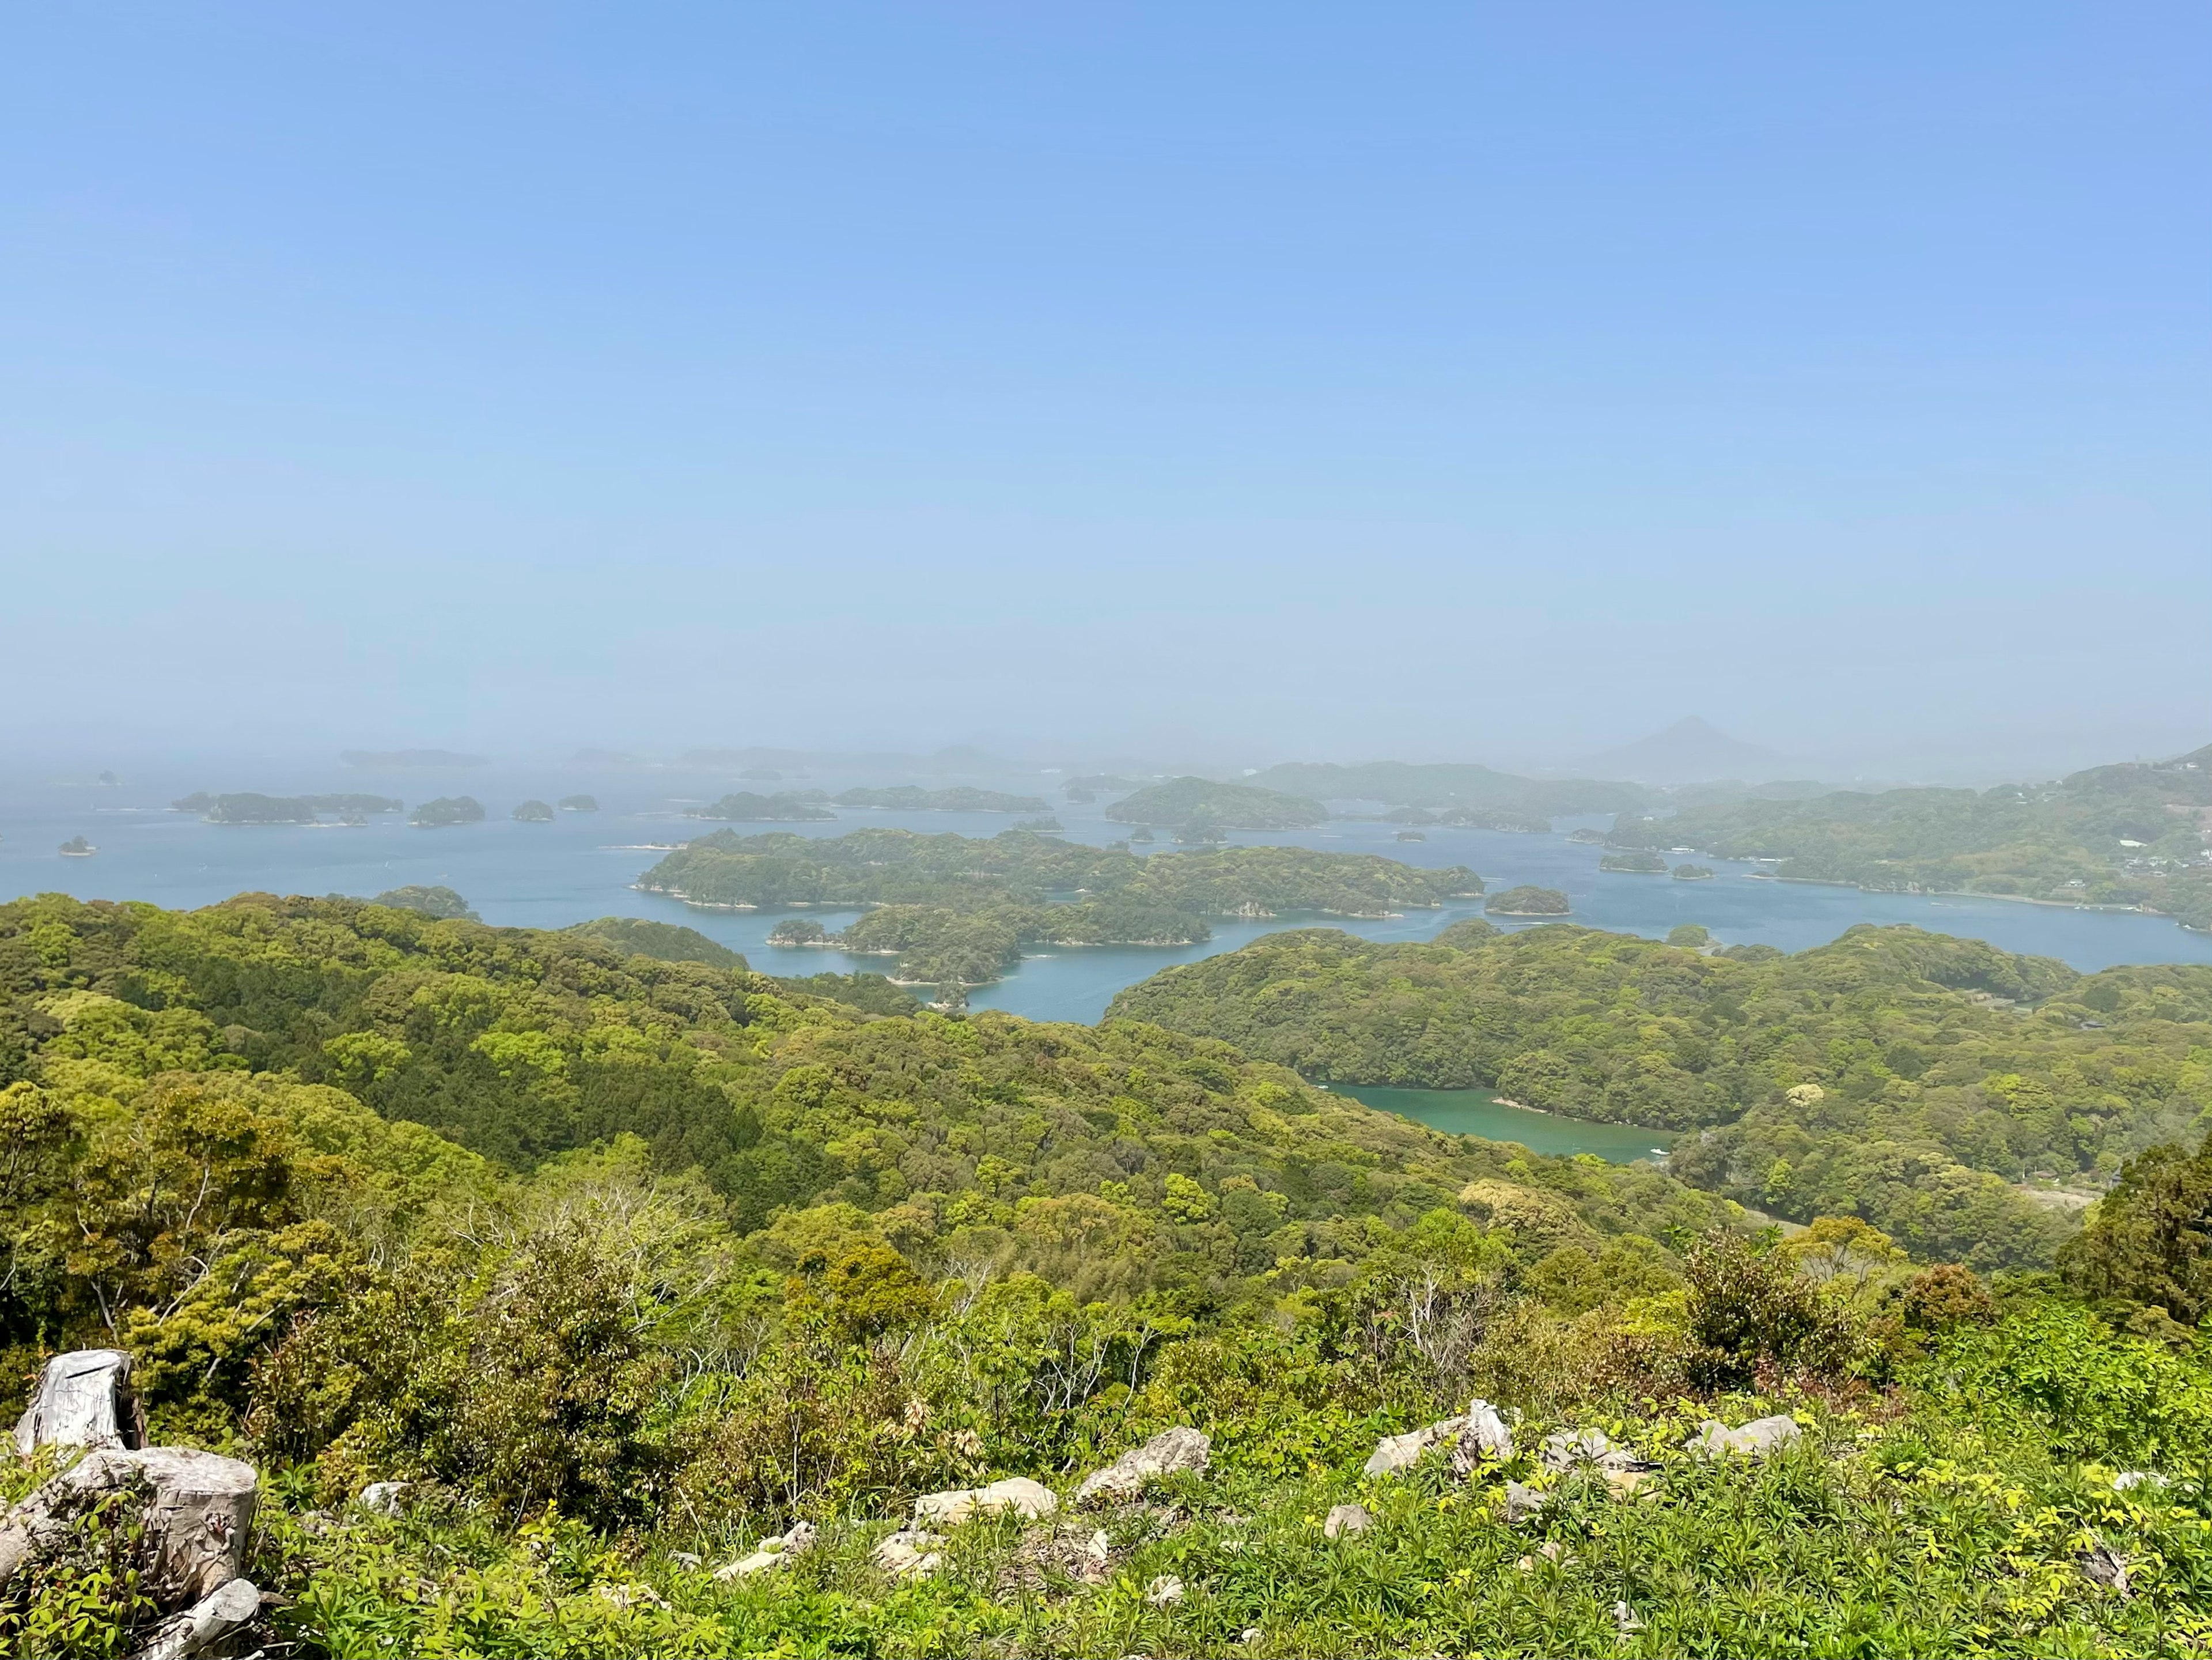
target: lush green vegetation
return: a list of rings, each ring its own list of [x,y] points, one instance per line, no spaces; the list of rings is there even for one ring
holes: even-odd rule
[[[828,799],[821,791],[781,792],[769,796],[750,792],[732,792],[709,806],[686,809],[686,816],[697,818],[758,822],[831,821],[837,816],[823,804]]]
[[[965,786],[929,790],[914,785],[877,788],[856,788],[842,792],[833,799],[841,806],[920,811],[1012,812],[1042,812],[1049,810],[1049,803],[1042,796],[1014,794]]]
[[[1674,866],[1672,872],[1673,879],[1685,881],[1703,881],[1715,879],[1715,872],[1709,866],[1687,862]]]
[[[1518,828],[1528,823],[1547,828],[1550,818],[1571,814],[1629,812],[1644,806],[1650,793],[1634,784],[1585,780],[1539,780],[1520,777],[1475,764],[1380,763],[1350,765],[1333,763],[1288,763],[1265,769],[1250,781],[1260,786],[1320,800],[1379,800],[1393,806],[1458,811],[1477,815],[1483,810],[1497,810],[1507,821],[1493,827]],[[1479,815],[1449,822],[1486,823]]]
[[[173,810],[201,813],[209,823],[229,824],[295,824],[316,823],[320,815],[330,814],[350,820],[364,820],[368,816],[403,811],[404,801],[372,794],[340,793],[283,798],[250,793],[213,794],[198,792],[171,803]]]
[[[1490,897],[1485,909],[1492,914],[1513,916],[1553,916],[1568,915],[1571,908],[1567,896],[1560,891],[1523,884]]]
[[[1655,853],[1635,851],[1606,855],[1600,860],[1599,870],[1607,873],[1650,874],[1666,874],[1668,867],[1664,858]]]
[[[472,797],[440,798],[418,805],[410,820],[416,827],[435,828],[482,822],[486,815],[483,805]]]
[[[914,983],[977,985],[999,977],[1030,945],[1183,945],[1208,938],[1207,917],[1267,917],[1296,911],[1373,917],[1480,893],[1480,879],[1462,867],[1426,872],[1372,855],[1319,853],[1295,848],[1259,847],[1139,857],[1125,849],[1100,849],[1018,828],[988,839],[871,829],[833,839],[718,831],[670,854],[641,877],[639,886],[699,904],[763,907],[826,904],[878,906],[834,939],[847,952],[897,957],[899,979]],[[823,942],[794,927],[785,944]]]
[[[511,816],[517,822],[535,823],[550,823],[556,820],[556,812],[551,805],[542,800],[530,800],[519,804],[513,810]]]
[[[1724,857],[1778,860],[1776,874],[1785,879],[1841,883],[1881,891],[1972,891],[2060,903],[2142,906],[2172,914],[2191,927],[2212,928],[2212,745],[2168,763],[2106,765],[2046,785],[2007,786],[1984,792],[1928,788],[1824,794],[1810,800],[1743,800],[1692,807],[1664,818],[1621,818],[1608,838],[1617,847],[1695,847]]]
[[[2105,1178],[2149,1145],[2201,1133],[2212,1106],[2212,969],[2126,967],[2084,976],[2057,963],[1904,927],[1855,927],[1830,946],[1789,957],[1766,947],[1713,954],[1562,925],[1498,935],[1461,923],[1429,946],[1380,946],[1322,930],[1273,935],[1237,952],[1172,969],[1116,998],[1113,1012],[1218,1037],[1316,1079],[1404,1085],[1494,1087],[1526,1104],[1572,1115],[1706,1132],[1677,1144],[1668,1168],[1686,1179],[1791,1218],[1857,1213],[1917,1250],[1986,1265],[2045,1263],[2066,1228],[2063,1194],[2039,1195],[2013,1184]]]
[[[406,885],[379,894],[374,903],[392,908],[412,910],[439,920],[478,920],[462,895],[447,885]]]
[[[77,834],[58,844],[58,852],[64,856],[84,857],[95,854],[98,850],[82,834]]]
[[[1327,809],[1318,801],[1247,783],[1221,782],[1188,775],[1136,790],[1107,808],[1105,817],[1116,822],[1221,830],[1276,830],[1315,826],[1327,821]]]
[[[603,940],[627,953],[670,962],[692,962],[743,972],[748,966],[744,956],[690,927],[654,920],[610,915],[574,926],[563,932]]]
[[[0,1220],[12,1248],[0,1319],[13,1377],[52,1348],[95,1341],[131,1349],[157,1438],[232,1448],[261,1464],[265,1488],[248,1572],[271,1596],[252,1642],[327,1656],[1130,1653],[2057,1653],[2191,1651],[2212,1637],[2212,1534],[2200,1472],[2212,1457],[2212,1379],[2188,1334],[2208,1180],[2179,1152],[2138,1159],[2058,1280],[1983,1283],[1963,1268],[1919,1266],[1860,1221],[1826,1219],[1793,1241],[1745,1237],[1740,1213],[1660,1173],[1445,1137],[1337,1098],[1217,1043],[1121,1020],[1091,1030],[985,1016],[878,1018],[734,970],[628,954],[592,936],[495,930],[374,905],[250,897],[191,915],[47,897],[0,908]],[[1019,1473],[1058,1487],[1175,1424],[1212,1437],[1212,1467],[1060,1529],[997,1518],[950,1529],[940,1572],[893,1581],[870,1558],[916,1494]],[[82,1516],[0,1598],[0,1633],[21,1653],[126,1652],[145,1639],[139,1588],[94,1566],[124,1559],[129,1507]],[[1515,1420],[1510,1457],[1461,1461],[1442,1450],[1395,1479],[1360,1474],[1378,1438],[1460,1411],[1479,1393]],[[1699,1421],[1773,1413],[1800,1426],[1776,1456],[1698,1460],[1680,1450]],[[1534,1454],[1552,1429],[1600,1428],[1649,1466],[1620,1476],[1547,1468]],[[811,1551],[728,1584],[704,1571],[803,1518],[822,1530]],[[371,1480],[408,1481],[397,1519],[351,1503]],[[1332,1541],[1322,1514],[1356,1499],[1370,1524]],[[1509,1521],[1512,1481],[1542,1493],[1535,1514]],[[25,1493],[52,1464],[10,1466],[6,1499]]]

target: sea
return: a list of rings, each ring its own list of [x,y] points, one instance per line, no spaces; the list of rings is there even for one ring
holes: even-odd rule
[[[738,952],[762,972],[884,971],[891,959],[768,945],[767,933],[787,912],[702,909],[636,890],[635,881],[668,848],[722,826],[686,814],[726,791],[987,781],[829,775],[763,780],[670,769],[488,768],[391,771],[291,763],[250,768],[184,763],[100,783],[95,776],[0,776],[0,897],[50,892],[193,909],[245,892],[368,897],[404,885],[447,885],[491,925],[554,928],[612,915],[681,922]],[[1547,835],[1425,826],[1421,842],[1399,842],[1398,824],[1343,817],[1312,830],[1231,835],[1231,840],[1376,854],[1425,867],[1468,866],[1492,890],[1526,883],[1564,891],[1575,923],[1661,938],[1680,923],[1703,924],[1721,944],[1762,943],[1794,952],[1827,942],[1856,923],[1906,924],[2060,959],[2085,972],[2121,964],[2212,963],[2212,939],[2154,915],[1961,897],[1875,894],[1844,887],[1778,881],[1757,865],[1694,856],[1717,873],[1709,882],[1600,872],[1601,848],[1566,839],[1585,820],[1559,820]],[[1477,899],[1376,920],[1304,916],[1213,922],[1211,939],[1188,947],[1054,947],[1027,958],[999,983],[970,991],[969,1005],[1049,1021],[1096,1022],[1117,991],[1169,966],[1226,952],[1282,928],[1326,926],[1376,940],[1423,940],[1481,907]],[[288,794],[362,791],[417,803],[435,796],[472,795],[488,809],[484,822],[441,829],[414,829],[401,814],[375,817],[366,826],[216,826],[168,805],[192,791]],[[841,810],[835,823],[735,827],[830,837],[868,824],[989,836],[1027,815]],[[1569,1122],[1501,1105],[1480,1091],[1389,1091],[1389,1110],[1479,1134],[1468,1115],[1502,1111],[1536,1140]],[[1046,796],[1068,838],[1102,846],[1129,834],[1097,804],[1066,804],[1055,774],[988,780],[988,787]],[[599,811],[559,813],[552,824],[518,823],[508,815],[520,801],[591,794]],[[1644,1156],[1612,1126],[1571,1125],[1584,1143],[1538,1150]],[[859,913],[813,908],[803,913],[833,932]],[[64,857],[58,845],[80,835],[99,850],[89,857]],[[1149,851],[1173,850],[1166,831]]]

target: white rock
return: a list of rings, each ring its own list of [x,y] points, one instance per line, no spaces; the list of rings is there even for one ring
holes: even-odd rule
[[[702,1558],[696,1554],[684,1551],[676,1551],[670,1554],[670,1560],[677,1565],[688,1570],[696,1571],[702,1566]]]
[[[920,1497],[914,1505],[915,1523],[943,1526],[956,1525],[975,1516],[1010,1511],[1030,1521],[1054,1513],[1059,1501],[1050,1489],[1027,1477],[1006,1478],[978,1488],[943,1492]]]
[[[1432,1424],[1400,1435],[1382,1438],[1362,1469],[1364,1475],[1371,1477],[1395,1475],[1413,1467],[1440,1439],[1439,1426]]]
[[[1251,1627],[1243,1629],[1239,1637],[1239,1643],[1245,1645],[1255,1645],[1261,1641],[1264,1634],[1262,1629],[1257,1627]]]
[[[1372,1517],[1363,1505],[1354,1503],[1338,1505],[1330,1510],[1323,1523],[1324,1537],[1334,1539],[1347,1534],[1356,1535],[1365,1533],[1372,1525]]]
[[[1210,1437],[1194,1428],[1178,1426],[1164,1431],[1137,1448],[1124,1452],[1114,1463],[1087,1476],[1079,1487],[1074,1501],[1079,1506],[1097,1500],[1120,1501],[1133,1499],[1148,1480],[1174,1473],[1204,1471],[1210,1458]]]
[[[134,1656],[134,1660],[188,1660],[214,1646],[258,1615],[261,1596],[256,1586],[241,1577],[226,1581],[191,1608],[158,1626],[150,1641]]]
[[[131,1383],[132,1360],[128,1354],[112,1349],[85,1349],[55,1355],[47,1361],[15,1432],[17,1451],[26,1457],[41,1445],[58,1444],[90,1448],[135,1449],[143,1443],[143,1425]]]
[[[2085,1573],[2093,1582],[2112,1591],[2124,1600],[2131,1596],[2128,1560],[2108,1546],[2099,1544],[2084,1554],[2081,1559]]]
[[[909,1529],[893,1533],[878,1545],[872,1557],[878,1568],[894,1578],[915,1578],[934,1573],[942,1566],[943,1536],[921,1529]]]
[[[1613,1609],[1617,1627],[1620,1634],[1625,1637],[1644,1629],[1646,1625],[1633,1611],[1626,1602],[1617,1600]]]
[[[665,1608],[667,1603],[652,1587],[635,1584],[602,1584],[594,1587],[595,1595],[621,1611],[627,1611],[633,1608],[645,1606]]]
[[[783,1552],[763,1549],[756,1551],[714,1570],[712,1577],[719,1582],[729,1583],[745,1578],[761,1572],[782,1566],[786,1560]]]
[[[1791,1417],[1778,1414],[1753,1420],[1733,1431],[1715,1420],[1705,1420],[1698,1432],[1684,1445],[1693,1456],[1710,1458],[1735,1454],[1761,1458],[1802,1439],[1803,1432]]]
[[[785,1533],[763,1541],[761,1548],[787,1555],[802,1554],[812,1548],[817,1538],[817,1526],[810,1522],[801,1521],[795,1523]]]
[[[2161,1490],[2169,1485],[2168,1479],[2156,1473],[2139,1471],[2120,1472],[2112,1478],[2112,1486],[2116,1492],[2130,1491],[2137,1487],[2146,1485]]]
[[[363,1511],[388,1518],[398,1518],[404,1511],[403,1497],[410,1484],[404,1481],[388,1481],[368,1483],[357,1496],[356,1503]]]
[[[1156,1607],[1164,1607],[1181,1602],[1184,1596],[1184,1585],[1181,1578],[1172,1575],[1162,1575],[1152,1581],[1145,1594],[1145,1601]]]
[[[1471,1402],[1464,1420],[1465,1428],[1462,1438],[1462,1445],[1472,1445],[1487,1456],[1503,1462],[1513,1457],[1515,1450],[1511,1433],[1495,1406],[1478,1397]]]
[[[769,1568],[777,1566],[810,1549],[817,1539],[816,1525],[801,1520],[785,1533],[763,1538],[752,1554],[715,1570],[713,1577],[726,1583],[745,1578]],[[689,1557],[690,1566],[697,1566],[698,1558]],[[678,1560],[690,1556],[688,1553],[678,1553]]]

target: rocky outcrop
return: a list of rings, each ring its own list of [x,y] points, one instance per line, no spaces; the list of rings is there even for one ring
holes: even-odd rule
[[[1616,1444],[1601,1429],[1559,1430],[1544,1438],[1539,1456],[1544,1468],[1555,1474],[1565,1474],[1578,1468],[1590,1467],[1608,1474],[1647,1472],[1656,1467],[1628,1449]]]
[[[920,1529],[903,1529],[889,1535],[876,1547],[872,1558],[878,1568],[894,1579],[918,1578],[934,1573],[943,1566],[942,1548],[945,1541],[942,1536]]]
[[[1137,1448],[1124,1452],[1114,1463],[1087,1476],[1079,1487],[1074,1501],[1077,1505],[1103,1502],[1125,1502],[1134,1499],[1147,1481],[1170,1474],[1205,1471],[1210,1459],[1210,1438],[1194,1428],[1179,1426],[1161,1432]]]
[[[48,1444],[131,1450],[143,1445],[144,1422],[131,1383],[132,1363],[130,1355],[112,1349],[87,1349],[55,1355],[46,1363],[15,1430],[16,1450],[24,1456]]]
[[[1362,1470],[1369,1477],[1394,1475],[1413,1467],[1431,1449],[1445,1444],[1455,1446],[1454,1471],[1464,1478],[1483,1458],[1510,1459],[1514,1450],[1510,1431],[1492,1403],[1477,1397],[1463,1414],[1380,1441]]]
[[[1166,1607],[1179,1603],[1183,1600],[1185,1593],[1184,1583],[1178,1576],[1163,1575],[1156,1578],[1150,1583],[1145,1593],[1145,1601],[1155,1607]]]
[[[1753,1420],[1733,1431],[1713,1419],[1703,1421],[1698,1432],[1685,1443],[1685,1449],[1695,1457],[1710,1458],[1734,1455],[1763,1458],[1803,1438],[1802,1429],[1790,1415],[1774,1415]]]
[[[1012,1476],[978,1488],[941,1492],[916,1499],[913,1513],[915,1525],[955,1526],[974,1517],[1012,1511],[1029,1521],[1054,1514],[1059,1503],[1052,1490],[1029,1478]]]
[[[817,1532],[812,1523],[799,1521],[784,1534],[768,1536],[749,1554],[714,1571],[713,1578],[726,1583],[746,1578],[763,1571],[786,1565],[790,1560],[808,1551],[815,1542]]]
[[[1544,1508],[1547,1499],[1546,1493],[1522,1483],[1509,1481],[1504,1487],[1504,1519],[1508,1524],[1516,1524],[1536,1515]]]

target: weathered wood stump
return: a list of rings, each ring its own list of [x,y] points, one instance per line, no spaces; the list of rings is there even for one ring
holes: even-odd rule
[[[102,1496],[142,1487],[145,1494],[145,1549],[149,1586],[159,1607],[178,1608],[198,1602],[240,1573],[255,1509],[258,1475],[251,1465],[212,1453],[179,1447],[97,1450],[15,1505],[0,1523],[0,1588],[8,1584],[24,1564],[58,1541],[76,1517]]]
[[[27,1408],[15,1430],[17,1451],[27,1456],[43,1445],[57,1444],[100,1448],[134,1449],[144,1444],[144,1423],[131,1383],[132,1360],[128,1354],[112,1349],[87,1349],[55,1355],[46,1364]]]

